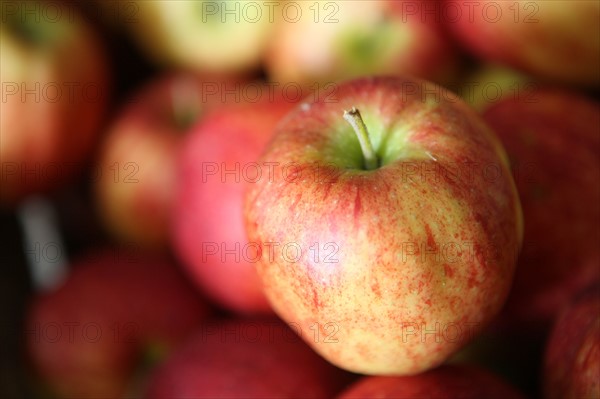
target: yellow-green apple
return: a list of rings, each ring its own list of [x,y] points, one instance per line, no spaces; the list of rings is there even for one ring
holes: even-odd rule
[[[497,376],[481,368],[466,366],[447,365],[413,376],[376,376],[364,377],[352,385],[338,396],[339,399],[364,398],[398,398],[409,399],[432,398],[457,399],[525,399],[524,395]]]
[[[272,179],[263,178],[250,186],[245,199],[246,227],[250,242],[260,244],[263,255],[256,266],[273,309],[286,321],[297,323],[305,330],[320,331],[320,339],[308,340],[310,345],[332,363],[349,370],[367,374],[413,374],[437,366],[476,335],[500,311],[511,285],[517,252],[522,238],[521,210],[503,147],[481,118],[455,95],[432,83],[412,78],[394,77],[361,78],[341,84],[337,90],[338,102],[304,102],[282,121],[260,162],[273,164]]]
[[[296,334],[298,326],[289,326],[276,319],[234,319],[209,322],[205,322],[192,338],[160,366],[150,380],[146,398],[296,398],[323,398],[332,397],[344,388],[354,376],[331,365],[309,348]]]
[[[485,64],[479,66],[469,74],[461,79],[461,85],[458,89],[462,99],[478,111],[482,112],[489,107],[505,98],[518,98],[524,101],[536,101],[535,96],[540,85],[532,78],[523,73],[511,68],[494,64]]]
[[[600,2],[583,0],[565,1],[503,1],[483,0],[479,2],[447,0],[442,7],[444,19],[463,44],[474,53],[485,60],[511,66],[539,78],[583,86],[600,87],[600,9]]]
[[[34,297],[28,314],[26,330],[28,350],[32,364],[44,383],[58,396],[73,398],[117,398],[127,394],[133,395],[140,389],[139,384],[151,363],[159,360],[186,338],[211,311],[172,262],[157,255],[134,250],[112,248],[87,254],[73,263],[71,272],[64,284],[55,291]]]
[[[125,107],[108,128],[108,132],[101,145],[98,156],[97,175],[94,180],[96,201],[101,219],[109,230],[122,241],[135,243],[149,247],[165,247],[169,241],[168,235],[177,181],[176,162],[184,137],[195,121],[221,101],[218,95],[208,95],[207,91],[218,93],[219,84],[231,84],[235,88],[234,83],[205,78],[183,72],[176,72],[160,77],[141,89]]]
[[[258,69],[273,27],[274,11],[273,7],[282,4],[271,2],[258,2],[243,0],[232,2],[198,1],[180,1],[175,3],[163,0],[157,1],[138,1],[134,2],[136,8],[135,23],[127,24],[140,45],[157,63],[204,72],[233,73]]]
[[[79,171],[83,169],[84,163],[99,130],[109,94],[109,71],[102,43],[86,20],[79,14],[73,4],[49,2],[2,1],[1,7],[0,42],[0,68],[1,92],[0,142],[1,176],[0,204],[13,205],[27,195],[54,189],[69,180]]]
[[[585,289],[574,297],[572,302],[564,308],[557,319],[548,341],[544,362],[543,385],[545,399],[555,399],[596,398],[600,397],[600,285],[596,284]]]
[[[519,258],[513,287],[500,321],[502,326],[523,332],[527,330],[536,335],[548,330],[558,310],[568,302],[570,297],[600,275],[600,252],[598,245],[600,238],[600,123],[600,105],[595,101],[574,92],[539,87],[532,102],[525,98],[508,98],[489,108],[483,117],[496,132],[507,151],[522,205],[525,224],[523,248]]]
[[[174,247],[190,274],[209,296],[229,309],[242,312],[271,312],[270,307],[262,291],[262,287],[255,270],[256,250],[246,237],[243,218],[243,197],[246,187],[267,174],[269,166],[256,163],[271,137],[275,126],[284,115],[292,109],[294,103],[278,95],[269,98],[266,89],[258,102],[253,103],[246,100],[239,103],[230,102],[217,109],[197,124],[185,142],[179,165],[180,169],[177,200],[174,208],[173,225]]]
[[[313,88],[322,87],[328,83],[371,74],[413,74],[419,77],[440,82],[453,81],[459,70],[459,57],[443,29],[435,11],[437,1],[379,1],[336,1],[292,2],[295,7],[290,7],[286,14],[280,15],[275,26],[275,32],[269,46],[265,61],[269,77],[278,82],[296,82]],[[435,10],[429,14],[428,9]]]

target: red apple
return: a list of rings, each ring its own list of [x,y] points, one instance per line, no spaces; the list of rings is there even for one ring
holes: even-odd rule
[[[295,103],[281,96],[269,98],[268,90],[264,91],[258,101],[254,103],[244,99],[240,102],[230,102],[212,113],[198,124],[185,142],[180,165],[181,172],[178,196],[174,218],[174,246],[190,274],[209,296],[226,307],[239,312],[271,312],[270,307],[262,291],[262,287],[255,270],[256,249],[248,242],[243,223],[243,195],[247,187],[263,175],[268,174],[268,167],[256,163],[272,134],[275,126]]]
[[[316,85],[323,87],[326,83],[373,74],[413,74],[419,77],[440,82],[449,82],[455,78],[459,69],[459,57],[442,28],[440,18],[426,10],[436,8],[436,1],[362,1],[314,2],[293,2],[288,11],[278,19],[266,58],[266,68],[272,80],[280,82],[296,82],[312,87]]]
[[[540,78],[584,86],[600,87],[600,26],[597,22],[600,18],[600,3],[596,1],[577,0],[571,1],[549,1],[539,0],[518,2],[486,0],[476,2],[449,0],[442,4],[442,14],[448,25],[468,48],[485,60],[508,65]]]
[[[150,247],[165,247],[169,241],[169,229],[176,188],[176,162],[184,137],[195,122],[221,101],[221,97],[210,93],[218,93],[221,84],[235,88],[235,83],[200,77],[182,72],[162,76],[140,90],[124,108],[111,125],[100,149],[95,187],[96,200],[101,218],[108,230],[124,242],[131,242]]]
[[[0,204],[13,205],[27,195],[53,189],[72,179],[77,172],[83,169],[85,160],[99,130],[109,93],[107,62],[102,45],[95,33],[71,3],[10,1],[2,3],[0,32],[0,77],[2,88],[0,127],[1,143],[0,147],[1,177]]]
[[[600,240],[600,117],[600,104],[573,92],[539,88],[531,98],[508,98],[489,108],[484,114],[484,118],[499,136],[508,153],[523,209],[525,225],[523,248],[520,255],[513,288],[501,320],[505,326],[522,331],[529,330],[535,334],[544,333],[556,317],[556,312],[567,303],[572,295],[600,276],[600,251],[598,247]]]
[[[170,357],[157,371],[151,380],[146,398],[261,398],[324,398],[331,397],[340,391],[351,379],[351,375],[329,364],[310,349],[296,334],[297,326],[288,326],[275,319],[271,320],[241,320],[206,322],[191,340]]]
[[[134,394],[139,383],[134,377],[152,362],[161,358],[189,335],[209,313],[209,309],[188,284],[171,262],[158,256],[131,250],[124,251],[117,248],[89,254],[73,263],[72,272],[64,284],[55,291],[38,295],[33,299],[27,318],[27,346],[32,363],[41,378],[51,391],[62,397],[93,398],[117,398],[127,393]]]
[[[409,399],[432,398],[457,399],[523,399],[525,396],[493,374],[480,368],[461,366],[444,366],[414,376],[392,377],[377,376],[373,377],[365,377],[352,385],[340,395],[338,399],[365,398],[398,398]]]
[[[596,284],[574,297],[572,302],[563,310],[557,319],[547,344],[547,349],[544,361],[544,398],[553,399],[600,398],[600,285]]]
[[[259,162],[274,164],[273,179],[262,178],[251,186],[245,199],[245,218],[249,241],[260,245],[263,254],[256,266],[274,310],[286,321],[297,323],[304,329],[320,329],[323,339],[308,344],[332,363],[349,370],[367,374],[414,374],[439,365],[481,331],[496,315],[504,303],[511,284],[522,231],[521,210],[504,151],[490,129],[475,112],[454,95],[431,83],[410,78],[363,78],[339,85],[337,93],[338,102],[304,102],[278,126],[276,134]]]

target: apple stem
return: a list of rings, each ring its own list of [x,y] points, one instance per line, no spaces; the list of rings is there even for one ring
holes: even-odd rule
[[[365,168],[368,170],[373,170],[377,168],[379,163],[377,156],[373,148],[366,125],[365,124],[358,109],[352,107],[351,111],[344,111],[344,118],[353,128],[358,138],[362,151],[365,163]]]

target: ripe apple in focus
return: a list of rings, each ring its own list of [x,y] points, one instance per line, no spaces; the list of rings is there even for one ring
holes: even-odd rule
[[[166,247],[169,242],[169,232],[177,182],[176,162],[184,138],[193,124],[221,100],[218,96],[203,94],[203,89],[217,85],[217,80],[182,72],[175,72],[161,77],[140,90],[124,108],[111,125],[99,151],[98,158],[99,177],[95,181],[95,194],[97,206],[102,220],[109,231],[124,242],[132,242],[152,248]]]
[[[556,321],[548,342],[544,362],[544,397],[548,399],[555,399],[596,398],[600,397],[600,285],[596,284],[584,290],[576,295],[571,303],[564,307]]]
[[[90,253],[74,262],[71,273],[63,285],[55,291],[34,297],[27,315],[27,348],[33,366],[45,384],[60,397],[78,398],[121,397],[125,394],[135,395],[140,383],[136,378],[143,378],[149,366],[162,358],[188,336],[211,311],[170,261],[154,254],[114,248]]]
[[[275,32],[269,46],[265,62],[269,77],[276,82],[295,82],[314,88],[316,83],[322,89],[327,83],[374,74],[390,74],[395,75],[412,74],[418,77],[439,82],[449,82],[456,78],[460,67],[459,56],[435,15],[425,13],[424,9],[435,7],[435,2],[427,1],[380,1],[294,2],[301,11],[297,19],[279,18],[275,26]]]
[[[252,184],[256,179],[267,176],[267,167],[256,162],[272,136],[275,126],[285,114],[291,110],[294,104],[281,96],[274,97],[271,101],[266,95],[255,103],[244,100],[239,103],[230,102],[217,109],[197,124],[184,144],[184,149],[181,155],[177,202],[173,219],[174,247],[190,274],[208,295],[227,308],[244,313],[272,312],[264,294],[254,266],[257,255],[249,244],[244,228],[243,211],[243,196],[247,186]]]
[[[482,119],[457,97],[432,83],[410,78],[379,77],[359,79],[341,84],[337,92],[338,102],[301,103],[278,127],[274,137],[259,162],[275,162],[274,181],[262,179],[250,186],[245,199],[245,219],[249,241],[260,244],[263,255],[256,265],[267,296],[277,314],[286,321],[297,323],[305,330],[319,328],[324,339],[308,342],[317,352],[339,367],[366,374],[415,374],[438,365],[464,345],[492,320],[504,303],[512,281],[516,257],[522,236],[521,209],[503,148]],[[372,151],[364,150],[356,134],[372,144]],[[349,115],[357,129],[344,119]]]
[[[331,365],[311,350],[295,333],[297,326],[290,327],[276,319],[232,319],[204,323],[194,336],[159,367],[151,379],[146,399],[171,398],[321,398],[333,397],[351,381],[352,375]],[[312,334],[308,331],[302,333]]]
[[[523,98],[508,98],[489,108],[484,114],[484,118],[495,131],[504,145],[511,161],[511,167],[520,197],[525,221],[524,241],[511,293],[499,321],[504,327],[522,332],[528,330],[534,334],[546,334],[556,316],[557,311],[570,301],[571,297],[600,276],[600,251],[598,247],[600,240],[600,122],[600,103],[579,94],[564,90],[539,87],[531,101]]]
[[[384,376],[377,376],[365,377],[355,383],[337,397],[341,399],[364,398],[398,398],[409,399],[432,398],[457,399],[525,399],[524,395],[493,374],[480,368],[463,366],[450,366],[446,365],[417,375],[396,377]]]
[[[446,8],[459,10],[455,17],[446,17],[448,27],[452,30],[466,47],[486,61],[499,63],[516,68],[537,78],[570,84],[599,88],[600,82],[600,3],[596,1],[579,0],[565,1],[549,1],[539,0],[518,2],[486,0],[475,2],[447,0]]]
[[[48,13],[45,2],[10,1],[2,3],[0,31],[0,78],[2,86],[2,95],[0,125],[0,144],[1,178],[0,203],[5,206],[12,206],[27,195],[51,190],[64,184],[85,167],[84,163],[101,125],[109,94],[109,72],[106,58],[102,44],[89,24],[77,11],[72,4],[51,3]]]

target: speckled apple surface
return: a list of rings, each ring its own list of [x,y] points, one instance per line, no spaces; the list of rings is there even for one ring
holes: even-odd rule
[[[364,78],[338,85],[334,100],[302,104],[282,122],[261,161],[276,163],[272,179],[261,179],[247,191],[245,206],[246,227],[250,240],[262,246],[263,255],[256,266],[269,300],[282,319],[299,324],[305,340],[318,352],[337,366],[360,373],[393,375],[414,374],[436,366],[468,342],[498,313],[509,291],[522,235],[521,209],[502,146],[480,117],[457,97],[432,84],[409,78]],[[371,171],[363,170],[362,153],[354,131],[343,118],[343,111],[356,107],[362,113],[381,166]]]

